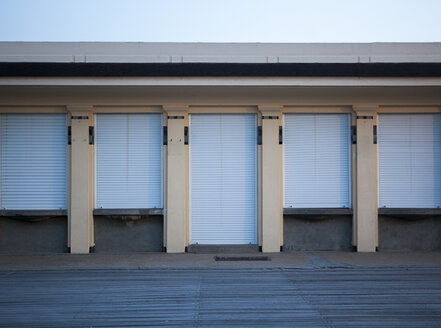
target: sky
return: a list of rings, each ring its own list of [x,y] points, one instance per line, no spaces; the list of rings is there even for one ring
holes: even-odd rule
[[[0,0],[0,41],[115,41],[138,42],[441,42],[441,0]]]

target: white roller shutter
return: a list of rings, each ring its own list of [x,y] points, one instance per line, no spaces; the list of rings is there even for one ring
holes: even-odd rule
[[[283,140],[284,154],[284,208],[351,208],[350,173],[350,114],[284,114],[284,136]]]
[[[162,137],[162,114],[97,114],[95,124],[95,170],[96,208],[111,209],[162,208],[162,150],[163,146]]]
[[[67,175],[66,159],[67,155],[67,126],[65,114],[0,114],[1,123],[0,148],[1,155],[0,162],[0,207],[9,210],[53,210],[66,209],[67,197],[66,191]]]
[[[191,115],[190,135],[191,191],[191,244],[256,244],[257,209],[256,154],[257,145],[256,138],[256,115],[238,114],[230,114],[204,115]]]
[[[380,114],[378,118],[378,165],[379,207],[398,208],[436,208],[441,206],[441,114]]]

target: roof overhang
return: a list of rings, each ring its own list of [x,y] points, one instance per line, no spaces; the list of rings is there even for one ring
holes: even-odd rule
[[[0,67],[0,77],[441,77],[441,63],[58,63],[36,62],[32,63],[26,62],[1,62]]]

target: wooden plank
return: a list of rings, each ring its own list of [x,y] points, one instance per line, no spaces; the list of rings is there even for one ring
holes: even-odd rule
[[[82,327],[86,326],[103,327],[115,326],[120,327],[147,326],[178,327],[212,326],[327,327],[441,327],[441,268],[395,268],[375,269],[348,268],[344,269],[303,269],[297,270],[273,269],[153,270],[102,270],[0,271],[0,327],[58,327],[63,326]]]

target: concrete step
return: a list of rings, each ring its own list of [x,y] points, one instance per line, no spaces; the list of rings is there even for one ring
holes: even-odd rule
[[[222,253],[226,254],[233,253],[259,253],[260,251],[258,245],[191,245],[187,247],[187,253],[210,254],[215,254]]]

